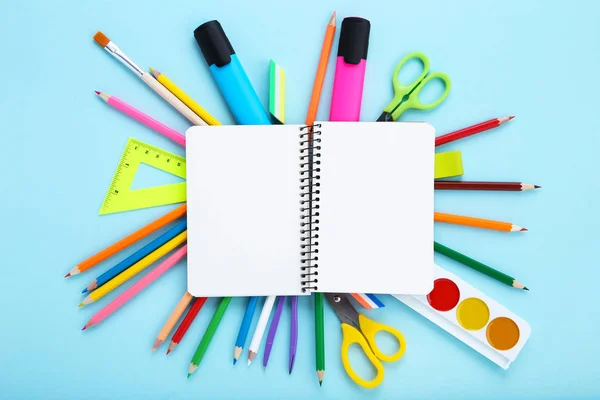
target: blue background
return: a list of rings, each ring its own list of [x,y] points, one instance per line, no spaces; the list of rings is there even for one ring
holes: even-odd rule
[[[7,398],[274,398],[531,398],[600,396],[597,380],[599,311],[597,282],[600,276],[594,249],[597,244],[597,150],[600,124],[597,117],[600,57],[600,3],[589,1],[371,1],[199,1],[89,1],[5,2],[0,13],[2,149],[1,230],[0,326],[0,392]],[[542,191],[519,193],[436,192],[436,210],[510,221],[529,228],[530,232],[511,234],[436,224],[435,239],[512,274],[531,288],[529,294],[508,288],[438,255],[437,261],[529,321],[533,334],[514,364],[506,372],[389,296],[382,297],[388,306],[367,315],[401,329],[409,344],[402,361],[386,366],[386,380],[371,392],[352,384],[340,365],[340,326],[329,306],[326,310],[327,368],[323,388],[319,388],[315,374],[312,300],[300,301],[300,343],[294,374],[286,373],[290,308],[287,304],[267,372],[259,365],[230,365],[234,343],[246,300],[234,299],[200,368],[190,380],[185,379],[189,360],[217,304],[210,299],[177,350],[165,358],[166,345],[151,354],[153,339],[185,289],[185,266],[179,265],[101,325],[82,333],[79,329],[106,301],[77,310],[81,289],[122,255],[86,273],[65,281],[62,276],[78,262],[174,207],[162,207],[99,217],[98,211],[126,141],[131,136],[183,155],[183,149],[104,104],[92,93],[96,89],[115,95],[182,132],[189,123],[91,40],[96,30],[102,30],[144,68],[151,66],[165,73],[226,125],[233,123],[191,33],[200,24],[211,19],[220,20],[265,106],[268,99],[268,62],[271,57],[287,71],[287,123],[303,123],[325,28],[333,9],[342,17],[360,15],[372,22],[362,120],[375,120],[392,95],[390,76],[398,59],[416,49],[429,55],[432,69],[447,72],[452,77],[453,89],[445,104],[434,111],[405,113],[403,120],[427,120],[441,134],[495,117],[513,114],[518,117],[503,127],[443,147],[462,150],[466,172],[463,179],[521,181],[543,185]],[[318,118],[328,117],[334,64],[332,56]],[[164,180],[148,173],[137,185],[153,185]]]

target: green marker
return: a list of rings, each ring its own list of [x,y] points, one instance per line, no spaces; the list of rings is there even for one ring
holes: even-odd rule
[[[198,367],[211,341],[232,298],[230,297],[224,297],[215,312],[198,346],[189,366],[187,378],[190,377]]]

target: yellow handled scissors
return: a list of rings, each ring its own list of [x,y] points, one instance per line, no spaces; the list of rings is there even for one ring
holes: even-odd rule
[[[404,337],[401,332],[389,326],[376,322],[357,312],[346,297],[342,294],[336,293],[326,293],[325,296],[340,320],[343,334],[341,353],[342,363],[347,373],[354,382],[363,387],[368,388],[373,388],[379,385],[383,381],[384,375],[384,369],[381,361],[388,362],[394,362],[400,359],[404,354],[406,347],[406,343]],[[358,344],[377,371],[376,377],[369,381],[362,379],[353,369],[349,360],[349,347],[354,344]],[[399,347],[395,354],[389,355],[385,354],[378,348],[375,338],[376,334],[382,331],[388,332],[397,339],[399,343]]]
[[[397,121],[401,114],[408,109],[428,110],[438,106],[447,96],[451,88],[451,83],[450,79],[445,73],[437,72],[429,74],[429,59],[425,54],[418,52],[413,52],[404,57],[397,65],[393,73],[392,80],[394,92],[394,97],[390,103],[386,106],[377,121],[382,122]],[[423,65],[423,70],[417,79],[413,82],[407,85],[400,83],[398,76],[402,67],[411,59],[417,59],[421,61]],[[430,103],[424,104],[419,99],[419,93],[432,79],[439,79],[445,83],[445,89],[441,96],[436,100]]]

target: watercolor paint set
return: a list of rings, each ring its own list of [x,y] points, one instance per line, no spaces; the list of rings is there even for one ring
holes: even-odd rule
[[[516,358],[531,334],[530,326],[526,321],[455,275],[434,264],[434,289],[427,295],[393,295],[399,300],[474,349],[506,370]]]

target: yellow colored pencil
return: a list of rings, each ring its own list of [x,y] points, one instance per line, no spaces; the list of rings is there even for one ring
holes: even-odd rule
[[[79,307],[89,304],[98,300],[146,268],[181,244],[186,241],[187,237],[187,230],[186,230],[162,246],[109,281],[105,284],[90,293],[79,305]]]
[[[157,70],[150,68],[151,73],[158,81],[160,83],[176,97],[180,100],[197,115],[209,125],[213,126],[216,125],[221,125],[221,123],[188,95],[164,74]]]

